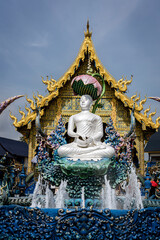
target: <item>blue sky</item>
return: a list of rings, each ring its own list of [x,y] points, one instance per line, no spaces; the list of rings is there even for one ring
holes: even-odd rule
[[[45,85],[41,82],[41,77],[52,76],[57,80],[64,74],[77,56],[80,46],[84,38],[84,30],[86,30],[86,24],[88,17],[90,21],[90,27],[93,32],[92,39],[98,56],[102,63],[112,76],[119,80],[124,74],[129,80],[132,73],[133,75],[133,82],[128,88],[127,96],[131,96],[136,93],[141,94],[141,99],[145,96],[160,96],[160,13],[160,0],[101,0],[97,1],[83,0],[79,1],[75,0],[26,0],[9,0],[5,1],[1,0],[0,3],[0,81],[1,85],[0,94],[0,102],[14,95],[25,94],[32,98],[33,93],[47,94]],[[0,136],[14,139],[18,139],[21,136],[15,130],[9,117],[9,110],[19,118],[18,108],[25,109],[26,100],[23,98],[16,101],[7,108],[0,116]],[[146,108],[150,105],[153,112],[157,107],[157,118],[160,114],[160,103],[147,99]]]

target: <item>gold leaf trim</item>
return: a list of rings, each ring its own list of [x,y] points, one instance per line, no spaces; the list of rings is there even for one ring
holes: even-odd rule
[[[95,51],[91,38],[87,37],[86,36],[81,46],[78,54],[74,62],[73,63],[63,76],[57,81],[51,76],[51,79],[49,80],[47,75],[47,79],[45,81],[42,76],[42,82],[47,85],[47,89],[50,93],[48,95],[44,97],[38,94],[38,97],[34,96],[33,96],[36,101],[38,106],[43,107],[47,106],[52,99],[56,98],[59,94],[59,89],[64,86],[64,85],[67,81],[71,79],[71,75],[72,77],[75,72],[75,69],[77,69],[79,65],[80,60],[84,61],[85,55],[88,52],[90,55],[90,60],[95,62],[96,67],[99,72],[104,78],[104,79],[111,87],[115,89],[115,96],[122,101],[125,107],[127,107],[132,108],[134,103],[135,102],[139,101],[140,100],[140,96],[134,95],[130,98],[127,97],[124,93],[127,89],[127,85],[131,83],[132,81],[132,77],[131,75],[131,80],[124,79],[123,77],[117,82],[113,76],[106,70],[98,58]],[[141,123],[143,122],[145,125],[150,127],[155,128],[160,125],[159,124],[159,120],[157,120],[156,124],[153,122],[151,116],[153,116],[153,114],[150,115],[149,120],[146,115],[147,111],[143,114],[139,113],[143,109],[143,105],[146,101],[146,98],[139,103],[139,105],[136,103],[135,106],[135,116],[137,120]],[[35,112],[32,113],[28,111],[28,113],[25,119],[25,122],[19,121],[21,122],[17,122],[17,118],[11,117],[14,121],[13,125],[17,127],[23,126],[34,120],[35,120],[36,116]],[[26,99],[30,104],[30,108],[34,111],[36,108],[34,101],[26,97]]]

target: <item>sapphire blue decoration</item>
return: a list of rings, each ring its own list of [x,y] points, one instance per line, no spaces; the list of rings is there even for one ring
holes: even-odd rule
[[[26,176],[24,169],[24,165],[23,164],[22,170],[19,176],[19,180],[18,187],[20,191],[20,196],[25,196],[26,182],[25,184]]]
[[[87,240],[91,239],[104,240],[110,239],[117,240],[141,239],[148,240],[150,239],[159,240],[160,232],[160,208],[151,208],[140,210],[111,210],[107,209],[101,210],[96,210],[87,208],[83,209],[65,210],[67,209],[45,209],[41,210],[36,208],[34,209],[11,205],[9,206],[4,206],[0,207],[0,239],[8,239],[12,240],[17,239],[27,239],[25,240],[34,239],[67,240]]]
[[[105,130],[105,135],[106,133],[105,137],[105,141],[106,145],[108,143],[112,145],[114,147],[116,147],[121,141],[119,132],[118,134],[114,128],[113,123],[113,122],[110,116],[109,121],[107,124],[107,126]]]

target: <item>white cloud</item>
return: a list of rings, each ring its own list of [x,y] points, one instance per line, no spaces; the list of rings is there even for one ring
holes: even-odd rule
[[[28,41],[28,46],[33,47],[42,48],[40,47],[45,47],[49,45],[48,34],[43,35],[39,34],[36,35],[38,36],[33,37],[34,39],[29,42]]]

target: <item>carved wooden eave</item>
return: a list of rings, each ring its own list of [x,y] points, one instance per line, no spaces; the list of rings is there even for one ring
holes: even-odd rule
[[[37,96],[33,95],[34,100],[30,99],[26,97],[27,102],[30,103],[30,108],[25,107],[27,114],[25,114],[20,108],[19,111],[22,116],[22,118],[18,121],[16,117],[10,113],[11,120],[14,120],[13,124],[16,128],[20,128],[24,126],[28,126],[26,127],[30,130],[32,121],[34,121],[36,117],[35,108],[36,110],[35,102],[37,102],[37,106],[43,108],[40,113],[43,117],[45,107],[48,106],[49,102],[55,98],[59,95],[59,90],[65,85],[67,81],[71,81],[72,77],[75,73],[79,66],[80,61],[84,61],[86,55],[88,55],[91,62],[94,62],[96,69],[99,73],[110,86],[110,87],[114,89],[115,97],[121,101],[125,105],[123,106],[132,109],[134,102],[135,104],[135,116],[137,121],[142,125],[142,130],[146,130],[147,127],[156,130],[160,127],[160,117],[157,118],[155,124],[152,120],[152,116],[157,112],[150,113],[148,117],[147,114],[151,109],[146,109],[143,114],[141,111],[143,110],[143,106],[147,99],[147,97],[139,102],[139,104],[137,103],[140,99],[140,96],[134,95],[130,98],[124,93],[127,91],[127,87],[132,81],[132,75],[130,80],[124,79],[123,77],[118,81],[106,70],[98,58],[96,54],[92,40],[91,41],[92,32],[89,31],[89,23],[87,23],[87,30],[85,33],[85,37],[83,42],[80,48],[78,55],[73,63],[63,76],[57,81],[51,76],[50,81],[47,76],[46,81],[42,76],[42,82],[47,85],[48,95],[44,96],[37,94]]]

